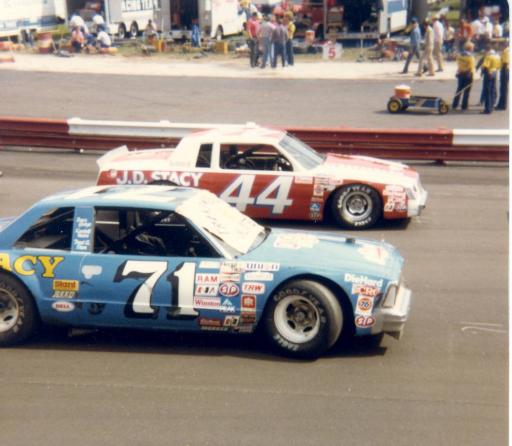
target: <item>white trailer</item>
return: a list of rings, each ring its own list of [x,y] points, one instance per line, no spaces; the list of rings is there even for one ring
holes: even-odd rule
[[[65,0],[0,0],[0,37],[13,37],[18,38],[24,34],[27,36],[42,31],[47,31],[53,29],[60,23],[64,23],[67,13]]]
[[[243,28],[243,24],[246,20],[245,14],[240,10],[238,0],[170,0],[171,8],[171,36],[174,38],[190,38],[193,21],[197,19],[202,35],[208,37],[213,37],[220,39],[225,36],[238,34],[242,32]]]

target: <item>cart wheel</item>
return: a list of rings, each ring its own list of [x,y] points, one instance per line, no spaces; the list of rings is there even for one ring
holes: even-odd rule
[[[401,111],[402,107],[401,101],[397,100],[399,99],[392,98],[388,101],[387,108],[388,112],[395,114]]]
[[[449,107],[447,103],[445,101],[441,100],[440,100],[439,104],[438,109],[439,114],[443,115],[448,113],[449,109]]]

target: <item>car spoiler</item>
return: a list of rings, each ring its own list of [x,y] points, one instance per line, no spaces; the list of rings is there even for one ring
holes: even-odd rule
[[[104,166],[113,159],[125,153],[129,152],[128,146],[124,145],[117,148],[113,149],[109,151],[98,159],[97,161],[98,167],[99,165],[100,170],[103,170],[103,166]]]

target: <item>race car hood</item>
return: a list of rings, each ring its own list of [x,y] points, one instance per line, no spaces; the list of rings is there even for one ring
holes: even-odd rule
[[[325,271],[336,272],[352,272],[387,278],[392,278],[396,276],[397,270],[401,270],[403,259],[396,248],[388,243],[346,236],[339,236],[325,232],[313,233],[305,231],[293,231],[281,229],[273,229],[266,240],[256,248],[249,252],[244,258],[263,261],[270,258],[284,266],[305,270],[313,273]]]
[[[400,185],[407,187],[416,181],[419,175],[415,170],[402,163],[382,160],[370,157],[333,154],[327,154],[324,163],[314,169],[315,176],[325,176],[332,180],[344,181],[349,180],[365,181],[370,183],[375,182],[379,183]]]
[[[130,151],[125,145],[108,152],[97,160],[97,163],[101,171],[112,169],[119,170],[153,170],[162,167],[161,163],[168,162],[174,150],[173,148],[167,148],[153,149],[137,151],[138,150]]]

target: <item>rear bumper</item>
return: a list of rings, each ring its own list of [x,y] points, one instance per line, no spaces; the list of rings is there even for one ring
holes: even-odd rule
[[[412,294],[410,290],[402,286],[399,290],[393,307],[389,308],[381,308],[380,317],[382,324],[381,331],[394,337],[400,339],[406,322],[409,316],[410,311],[411,297]]]

